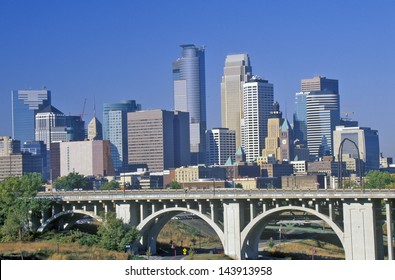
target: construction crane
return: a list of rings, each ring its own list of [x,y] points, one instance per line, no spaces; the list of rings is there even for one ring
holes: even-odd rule
[[[87,98],[85,98],[84,101],[83,107],[81,112],[80,114],[81,120],[85,114],[85,108],[87,100]]]

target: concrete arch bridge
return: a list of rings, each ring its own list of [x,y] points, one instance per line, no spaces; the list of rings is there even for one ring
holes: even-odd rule
[[[225,253],[236,259],[254,259],[258,257],[258,242],[265,225],[274,218],[285,212],[300,212],[307,213],[323,221],[331,227],[339,239],[344,249],[346,259],[383,259],[386,254],[390,260],[394,259],[393,240],[393,222],[395,194],[393,190],[364,191],[326,190],[305,192],[290,190],[251,190],[229,189],[216,189],[212,190],[149,190],[107,191],[40,192],[36,198],[48,198],[53,201],[51,211],[42,214],[42,219],[35,224],[38,231],[44,231],[60,221],[68,225],[76,221],[77,217],[87,216],[99,219],[98,215],[101,211],[106,212],[112,211],[126,223],[136,226],[142,234],[141,245],[144,249],[150,248],[152,253],[156,253],[156,239],[163,226],[172,218],[178,214],[186,212],[195,215],[205,221],[217,234],[223,246]],[[387,247],[383,246],[383,226],[387,231]]]

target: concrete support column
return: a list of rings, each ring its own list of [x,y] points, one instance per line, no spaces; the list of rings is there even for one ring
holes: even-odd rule
[[[125,224],[129,224],[131,220],[131,208],[129,203],[120,203],[115,205],[116,211],[116,216],[118,219],[122,219]]]
[[[156,204],[153,202],[151,206],[152,212],[153,213],[157,212],[156,211]]]
[[[387,232],[388,256],[388,260],[394,260],[394,256],[393,239],[392,222],[393,224],[392,215],[392,205],[391,201],[386,201],[386,206],[385,204],[386,212],[386,218]]]
[[[97,206],[95,203],[93,206],[93,211],[96,216],[97,214]]]
[[[140,205],[140,222],[144,220],[148,215],[148,208],[146,204],[147,203],[141,202]]]
[[[86,211],[86,205],[83,205],[82,209],[83,207],[83,211]]]
[[[315,209],[318,213],[319,211],[319,201],[315,201]]]
[[[256,211],[257,213],[256,208],[254,202],[251,201],[250,204],[250,221],[252,221],[256,216]]]
[[[103,208],[104,206],[104,213],[107,214],[108,212],[108,205],[104,203]]]
[[[239,203],[235,202],[223,202],[224,212],[224,250],[226,254],[236,259],[241,259],[241,227],[240,218],[241,220],[240,213],[241,211]]]
[[[373,260],[378,259],[378,249],[376,237],[376,224],[374,204],[373,203],[343,202],[344,230],[344,238],[343,238],[346,260]]]
[[[330,200],[328,203],[328,211],[329,211],[328,215],[330,220],[333,221],[334,219],[334,215],[333,204]]]
[[[218,216],[217,212],[218,210],[218,206],[216,202],[210,202],[210,210],[211,220],[215,222],[216,224],[218,221]]]
[[[140,210],[138,203],[134,202],[130,202],[130,224],[133,226],[137,226],[139,223],[140,214],[139,210]]]
[[[264,202],[263,201],[262,208],[263,213],[267,211],[267,204],[268,203]]]

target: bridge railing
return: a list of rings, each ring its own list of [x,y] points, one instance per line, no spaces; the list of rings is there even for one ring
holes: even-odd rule
[[[291,189],[259,189],[249,190],[234,188],[215,188],[203,189],[193,188],[191,189],[149,189],[127,190],[92,190],[58,191],[58,190],[42,192],[38,193],[37,197],[48,198],[52,198],[69,196],[88,196],[92,195],[109,196],[114,196],[118,197],[123,196],[144,195],[148,196],[161,195],[168,197],[173,195],[178,197],[183,196],[206,195],[217,196],[217,197],[230,195],[235,196],[241,195],[258,196],[260,195],[267,196],[271,195],[276,196],[324,196],[362,195],[367,196],[372,195],[372,196],[381,194],[384,195],[389,194],[395,196],[395,189],[367,189],[363,190],[359,189],[321,189],[313,190]]]

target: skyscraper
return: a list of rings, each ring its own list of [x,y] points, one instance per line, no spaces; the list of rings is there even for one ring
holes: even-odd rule
[[[68,137],[66,123],[66,116],[54,106],[50,105],[37,112],[35,119],[36,120],[35,131],[35,141],[43,141],[46,146],[49,151],[51,142],[64,141],[69,141]]]
[[[340,103],[338,85],[338,81],[333,79],[328,79],[320,76],[309,79],[302,79],[301,84],[302,92],[296,93],[295,104],[294,124],[295,134],[295,138],[299,140],[301,144],[307,143],[311,156],[315,158],[333,154],[333,139],[332,134],[336,126],[340,121]]]
[[[234,156],[236,150],[235,135],[235,131],[227,128],[215,128],[206,131],[206,141],[207,145],[206,154],[206,165],[224,165],[230,156],[234,162],[235,158]]]
[[[88,125],[88,139],[91,140],[101,140],[103,139],[102,132],[102,125],[98,119],[94,116]]]
[[[128,144],[129,164],[147,164],[150,171],[162,171],[166,169],[188,165],[190,160],[189,149],[189,114],[186,112],[159,110],[149,110],[143,111],[128,113]]]
[[[247,161],[255,161],[259,157],[264,146],[264,140],[267,135],[267,127],[269,115],[273,104],[273,85],[267,81],[255,76],[253,76],[251,80],[243,85],[243,120],[241,121],[242,139],[242,145],[245,152]]]
[[[51,92],[48,90],[16,90],[11,92],[12,98],[12,137],[15,139],[20,140],[22,144],[26,141],[35,139],[35,117],[36,113],[51,104]]]
[[[222,127],[235,131],[236,135],[236,147],[241,147],[241,120],[243,117],[243,87],[244,83],[249,81],[252,75],[252,68],[248,54],[235,54],[233,55],[228,55],[225,60],[224,73],[222,77],[221,88],[221,105]]]
[[[358,146],[359,154],[360,159],[365,163],[365,168],[362,173],[372,170],[378,170],[380,166],[379,138],[377,130],[373,130],[367,127],[353,127],[337,126],[335,131],[333,132],[334,144],[334,155],[338,160],[338,154],[340,145],[343,140],[347,138],[354,142]],[[345,141],[343,145],[342,155],[345,155],[349,154],[354,159],[358,158],[357,148],[349,141]]]
[[[273,109],[270,113],[268,121],[268,134],[265,140],[265,147],[262,151],[262,157],[267,157],[272,154],[276,160],[281,160],[280,137],[280,127],[282,123],[282,113],[280,110],[279,103],[275,102],[273,105]]]
[[[128,100],[118,103],[105,103],[103,106],[103,140],[109,140],[111,144],[111,155],[115,172],[118,174],[127,166],[128,162],[128,155],[127,148],[128,150],[127,119],[127,113],[141,110],[141,105],[137,104],[135,100]]]
[[[306,102],[306,98],[309,93],[310,92],[297,92],[295,95],[295,112],[293,116],[293,121],[294,135],[295,139],[298,139],[300,144],[308,146],[307,145],[307,123]]]
[[[205,133],[207,124],[206,123],[206,104],[205,81],[205,52],[204,47],[197,47],[192,44],[180,45],[182,46],[182,56],[173,62],[172,68],[174,87],[174,110],[185,112],[189,112],[190,124],[190,148],[192,164],[204,163],[205,159]]]

